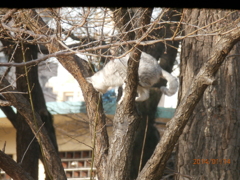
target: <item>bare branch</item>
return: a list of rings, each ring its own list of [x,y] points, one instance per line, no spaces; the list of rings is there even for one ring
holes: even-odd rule
[[[13,13],[14,13],[19,9],[14,8],[14,9],[9,10],[3,17],[1,20],[2,24],[3,23],[11,17]]]
[[[138,83],[138,71],[139,61],[141,54],[141,48],[142,48],[139,44],[147,35],[151,31],[154,26],[154,24],[147,29],[141,29],[133,34],[125,37],[130,39],[137,38],[138,40],[136,44],[127,51],[132,51],[128,61],[126,86],[124,87],[125,94],[120,106],[117,107],[116,114],[113,121],[113,135],[111,145],[109,150],[108,161],[110,162],[105,169],[105,179],[115,179],[116,177],[119,179],[124,179],[130,176],[130,169],[132,157],[131,155],[133,151],[133,141],[135,137],[139,123],[139,117],[136,111],[135,106],[135,95]],[[144,25],[149,23],[152,11],[152,8],[140,8],[136,10],[135,15],[138,18],[132,19],[133,23],[127,27],[130,29],[143,24]],[[115,21],[120,21],[117,17]],[[122,21],[126,21],[127,18]],[[121,171],[117,170],[121,168]]]
[[[95,133],[94,129],[96,128],[96,132],[98,132],[96,136],[96,146],[94,147],[96,155],[95,156],[95,165],[98,170],[98,175],[101,179],[103,171],[106,166],[107,161],[106,160],[108,149],[109,144],[108,140],[108,136],[105,125],[106,123],[106,117],[103,110],[102,104],[99,105],[95,102],[101,102],[99,95],[93,88],[89,83],[87,83],[84,77],[90,76],[92,74],[92,70],[87,62],[74,55],[70,55],[68,56],[58,56],[59,62],[71,73],[81,86],[87,106],[87,110],[90,123],[90,132],[92,137],[95,137]],[[28,24],[28,28],[36,32],[40,29],[44,33],[48,31],[48,27],[46,25],[43,21],[34,10],[30,10],[28,15],[31,19],[32,24]],[[62,45],[54,38],[52,43],[46,45],[48,48],[50,53],[54,53],[64,49]]]
[[[44,161],[46,164],[49,170],[49,175],[54,179],[65,180],[67,179],[65,175],[65,173],[61,164],[61,161],[44,127],[38,133],[39,127],[43,124],[41,119],[38,113],[32,111],[30,103],[20,94],[10,93],[6,93],[4,96],[7,100],[11,102],[14,107],[15,107],[22,116],[24,116],[26,121],[32,130],[42,148],[43,158],[44,156]],[[1,83],[0,84],[0,88],[9,87],[4,89],[7,91],[13,91],[7,80],[3,78]],[[34,120],[33,116],[37,117],[35,118],[36,122]],[[12,174],[16,171],[11,171]],[[2,164],[1,162],[0,165]],[[24,179],[26,178],[21,178]]]
[[[36,137],[36,135],[35,135],[29,144],[23,155],[21,160],[20,163],[22,163],[27,152],[30,146]],[[38,134],[40,130],[41,130],[45,123],[44,121],[43,123],[39,128],[39,130],[35,133]]]
[[[52,57],[65,56],[75,54],[79,52],[73,52],[61,51],[56,53],[55,53],[43,56],[43,57],[30,61],[19,63],[0,63],[0,66],[11,66],[9,67],[13,66],[17,67],[29,65],[36,65],[43,61],[44,61]]]
[[[22,167],[18,164],[10,157],[1,151],[0,152],[0,168],[4,170],[7,174],[15,180],[34,180],[33,178],[29,176],[29,175],[26,171],[22,169]],[[14,168],[14,172],[13,170]]]
[[[0,106],[11,106],[13,104],[10,102],[5,100],[1,100],[0,98]]]
[[[10,32],[21,33],[27,34],[31,36],[32,37],[37,38],[37,40],[39,40],[43,39],[48,43],[50,42],[53,37],[55,37],[55,35],[49,36],[36,34],[29,30],[26,30],[18,28],[11,27],[7,25],[4,23],[2,23],[3,28],[4,28],[10,31]],[[35,39],[34,41],[36,41]]]
[[[185,126],[195,107],[199,101],[208,85],[208,79],[214,76],[225,59],[225,58],[232,48],[234,44],[240,40],[240,26],[233,31],[223,36],[219,40],[216,45],[216,51],[211,55],[209,60],[203,66],[193,81],[188,91],[185,96],[182,100],[177,108],[174,116],[171,121],[167,124],[167,128],[165,131],[163,136],[157,146],[151,158],[144,167],[136,180],[158,179],[162,176],[164,169],[166,163],[174,147],[174,146],[182,132]]]
[[[59,61],[74,77],[78,82],[82,89],[87,106],[87,110],[89,121],[90,132],[93,142],[92,148],[95,154],[95,165],[98,171],[99,179],[107,179],[105,171],[109,171],[116,168],[110,179],[112,179],[114,173],[119,173],[119,163],[124,164],[122,172],[122,177],[127,174],[130,159],[119,159],[119,154],[126,154],[131,152],[132,144],[126,140],[132,140],[135,132],[138,118],[134,108],[135,103],[134,99],[136,92],[138,62],[142,46],[152,45],[156,43],[163,42],[167,46],[167,42],[178,41],[188,38],[195,38],[207,36],[216,36],[222,44],[226,44],[225,40],[232,43],[226,39],[235,33],[239,28],[236,21],[223,31],[219,28],[213,31],[208,30],[210,26],[226,19],[231,13],[222,18],[201,27],[196,26],[187,22],[183,22],[183,17],[179,22],[162,20],[163,14],[170,10],[166,8],[159,14],[158,18],[150,22],[151,18],[150,11],[142,8],[119,8],[113,12],[113,17],[108,16],[106,7],[102,12],[101,17],[94,17],[100,15],[95,10],[90,8],[84,9],[79,13],[79,9],[71,10],[74,8],[65,9],[65,15],[61,14],[61,7],[56,10],[51,10],[50,17],[53,21],[52,25],[48,25],[42,20],[41,16],[32,9],[10,10],[2,17],[0,24],[0,38],[13,41],[17,44],[21,42],[42,45],[46,46],[49,54],[37,59],[31,61],[19,63],[10,62],[6,63],[0,63],[0,66],[16,66],[16,67],[29,65],[33,66],[52,57],[56,57]],[[77,56],[78,53],[89,56],[94,56],[112,58],[119,58],[124,56],[131,52],[128,69],[128,74],[126,90],[127,94],[123,102],[123,107],[118,107],[114,127],[118,132],[113,135],[114,141],[109,149],[108,135],[106,129],[106,120],[100,96],[86,80],[85,78],[92,75],[93,71],[89,62],[85,61]],[[177,111],[164,136],[165,140],[160,142],[152,158],[139,175],[138,179],[158,179],[161,175],[164,165],[173,147],[168,145],[175,143],[191,112],[207,86],[215,81],[213,76],[219,67],[227,53],[231,47],[226,45],[221,52],[223,54],[213,54],[213,58],[209,60],[209,64],[203,67],[192,86],[192,91],[190,91]],[[0,82],[0,88],[5,91],[6,99],[14,105],[25,117],[40,143],[44,143],[49,140],[44,138],[44,128],[37,132],[42,123],[37,114],[27,111],[29,107],[22,98],[21,95],[11,90],[11,85],[2,86]],[[51,159],[51,147],[43,147],[50,152],[48,153],[44,151],[49,168],[59,175],[63,173],[56,155]],[[172,35],[167,37],[157,38],[149,32],[156,30],[164,30],[163,26],[156,26],[165,24],[177,26]],[[100,49],[110,49],[116,47],[125,49],[123,53],[119,51],[120,56],[106,55],[102,54]],[[113,29],[118,27],[117,33],[104,33],[107,22],[112,22],[113,18],[115,21],[115,25],[107,25]],[[184,36],[180,36],[181,32],[180,25],[191,26],[193,30]],[[66,45],[70,36],[79,43],[70,45]],[[38,122],[37,126],[31,121],[32,115],[36,115]],[[58,161],[57,170],[54,169],[51,161]],[[122,151],[115,155],[113,147]],[[187,108],[189,111],[182,113],[181,107]],[[70,11],[74,11],[72,17],[68,16]],[[220,63],[216,65],[214,58]],[[21,104],[28,108],[22,109]],[[8,104],[4,100],[1,104]],[[120,131],[125,134],[118,135]],[[143,20],[145,17],[149,22]],[[103,41],[109,44],[102,44]],[[8,21],[11,17],[13,21]],[[114,162],[117,167],[113,167]],[[154,40],[145,40],[149,38]],[[234,39],[238,40],[238,36]],[[4,77],[2,82],[4,85]]]
[[[89,51],[94,51],[96,50],[109,48],[126,45],[129,44],[136,44],[144,46],[151,45],[160,42],[168,41],[172,41],[172,37],[170,38],[165,38],[156,40],[142,41],[141,41],[145,36],[139,39],[122,42],[118,42],[107,45],[103,45],[95,47],[86,48],[82,50],[75,50],[79,48],[80,47],[69,48],[65,45],[66,50],[64,50],[47,55],[46,55],[42,57],[31,61],[19,63],[0,63],[0,66],[7,66],[9,67],[14,66],[16,67],[28,65],[36,65],[41,62],[46,60],[52,57],[66,56],[80,53],[81,54],[91,56],[99,56],[99,55],[92,54],[90,53],[85,53]],[[174,37],[174,41],[177,41],[182,40],[185,38],[201,37],[206,36],[215,36],[220,34],[218,33],[214,33],[210,34],[202,34],[187,36],[180,36]],[[128,51],[126,52],[120,56],[102,55],[101,56],[103,57],[116,58],[120,58],[124,56],[130,52],[131,51]],[[86,46],[92,43],[93,42],[90,43],[85,45],[79,46],[81,47]]]
[[[16,114],[13,109],[12,107],[8,106],[3,106],[5,107],[0,107],[3,112],[7,118],[8,118],[11,123],[12,123],[13,127],[17,128],[17,122],[16,117],[17,119]]]

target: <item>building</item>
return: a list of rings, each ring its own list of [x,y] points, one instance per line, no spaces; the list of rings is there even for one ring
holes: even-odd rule
[[[81,101],[75,102],[65,101],[67,102],[48,102],[47,105],[49,111],[53,114],[54,118],[54,124],[56,131],[57,140],[59,148],[60,156],[62,160],[62,164],[66,172],[68,180],[86,180],[90,179],[90,173],[95,170],[91,168],[91,161],[92,155],[91,146],[91,141],[88,127],[86,111],[85,103]],[[16,159],[16,131],[9,121],[1,111],[0,114],[0,147],[3,147],[6,141],[5,153]],[[157,126],[161,134],[164,129],[164,123],[168,121],[173,115],[175,109],[171,108],[166,108],[158,107],[157,120],[159,123]],[[116,107],[116,103],[112,102],[107,102],[109,103],[104,103],[104,108],[108,117],[112,119],[115,112]],[[43,165],[39,161],[39,180],[44,180],[44,172]],[[8,176],[1,169],[1,180],[10,180],[10,177]],[[108,128],[111,129],[111,126]]]
[[[91,150],[91,141],[89,132],[88,121],[85,104],[80,87],[76,80],[59,64],[49,64],[45,63],[40,67],[42,68],[39,72],[39,79],[43,89],[48,109],[54,117],[54,123],[60,155],[64,169],[69,180],[86,180],[90,179],[90,174],[94,172],[94,168],[91,168],[92,151]],[[6,143],[5,153],[9,155],[16,160],[16,131],[9,121],[0,109],[0,149]],[[177,94],[171,99],[163,96],[159,104],[157,116],[158,128],[161,135],[163,133],[165,126],[164,124],[173,116],[176,105],[176,100]],[[109,91],[108,93],[104,94],[103,98],[105,111],[109,119],[113,119],[116,107],[116,96],[113,91]],[[41,162],[39,162],[39,180],[43,180],[45,175],[43,166]],[[9,180],[10,178],[1,170],[0,180]],[[109,129],[111,132],[111,125]],[[172,108],[165,108],[170,107]]]

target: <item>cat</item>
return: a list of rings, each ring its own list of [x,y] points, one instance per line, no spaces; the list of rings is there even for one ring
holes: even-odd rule
[[[156,59],[150,55],[144,52],[142,52],[140,60],[138,72],[139,78],[139,84],[137,90],[138,96],[134,99],[137,101],[146,101],[149,97],[149,88],[153,85],[158,82],[159,78],[161,77],[167,80],[169,85],[169,89],[163,86],[159,89],[166,95],[170,96],[176,93],[178,88],[178,82],[177,78],[173,76],[169,73],[161,68]],[[101,93],[106,93],[109,88],[123,86],[123,93],[121,98],[118,103],[119,105],[122,101],[125,93],[124,94],[126,76],[127,68],[127,62],[129,58],[129,54],[119,59],[114,59],[108,62],[104,67],[104,68],[99,71],[92,76],[85,79],[92,84],[97,91]]]

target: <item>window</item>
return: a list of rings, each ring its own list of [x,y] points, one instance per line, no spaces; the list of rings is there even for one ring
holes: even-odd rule
[[[64,100],[65,101],[73,101],[74,99],[74,93],[72,92],[64,92],[64,98],[63,96]]]
[[[90,178],[91,169],[91,165],[92,151],[70,151],[66,152],[60,152],[61,161],[67,176],[68,180],[89,180]],[[93,178],[94,177],[96,176],[96,171],[94,167],[92,171],[92,178],[96,180],[96,178]]]

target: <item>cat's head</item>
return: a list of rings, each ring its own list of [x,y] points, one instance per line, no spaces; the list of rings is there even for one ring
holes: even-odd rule
[[[103,94],[107,92],[108,88],[108,87],[105,86],[102,80],[103,79],[100,79],[95,76],[90,76],[92,77],[88,77],[86,78],[87,82],[91,83],[96,91],[97,91]]]

